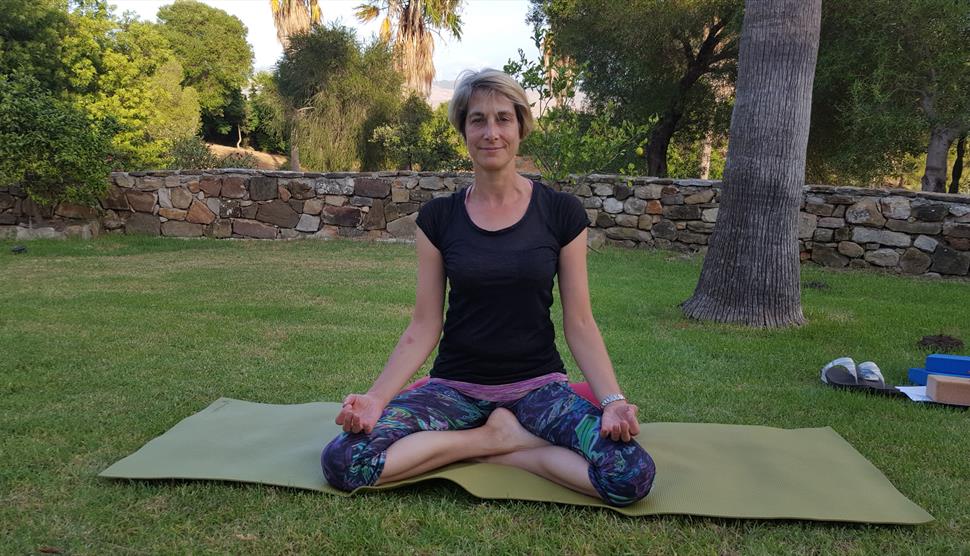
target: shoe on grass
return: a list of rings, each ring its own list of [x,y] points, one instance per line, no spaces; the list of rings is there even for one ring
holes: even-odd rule
[[[821,369],[820,378],[823,383],[841,386],[854,386],[859,384],[856,365],[853,359],[849,357],[841,357],[830,362]]]
[[[885,386],[885,381],[884,377],[876,363],[871,361],[867,361],[857,365],[857,376],[860,382],[861,383],[876,387]]]

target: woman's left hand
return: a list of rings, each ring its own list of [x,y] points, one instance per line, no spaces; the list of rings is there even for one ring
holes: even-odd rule
[[[604,408],[601,423],[601,437],[610,437],[614,441],[630,442],[639,432],[639,425],[637,419],[637,406],[629,403],[623,400],[620,400],[609,404]]]

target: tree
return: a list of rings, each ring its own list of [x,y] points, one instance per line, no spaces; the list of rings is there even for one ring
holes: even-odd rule
[[[170,145],[181,139],[197,135],[200,125],[200,107],[197,93],[193,87],[181,87],[183,72],[181,64],[173,57],[160,65],[148,82],[148,89],[152,92],[151,96],[157,109],[157,116],[146,124],[146,129],[149,135]]]
[[[270,0],[270,4],[278,39],[284,50],[289,49],[289,36],[309,32],[313,26],[320,24],[321,16],[318,0]]]
[[[315,27],[308,33],[291,36],[290,46],[277,66],[275,81],[287,118],[291,149],[291,166],[299,169],[302,158],[308,168],[323,170],[351,170],[381,165],[375,150],[368,148],[368,140],[376,128],[395,119],[401,103],[400,91],[402,82],[400,74],[393,68],[390,51],[385,43],[377,42],[362,48],[352,29],[335,25],[328,27]]]
[[[948,193],[957,194],[960,192],[960,182],[962,177],[964,164],[963,161],[965,154],[965,149],[967,137],[967,134],[960,137],[957,143],[952,173],[952,179]]]
[[[228,135],[233,127],[243,124],[244,115],[241,110],[242,88],[247,85],[253,66],[253,50],[246,40],[247,29],[238,18],[218,9],[193,0],[178,0],[172,4],[160,8],[157,15],[162,33],[169,42],[185,73],[183,85],[192,87],[197,91],[206,135],[211,139]]]
[[[427,98],[435,73],[433,62],[434,42],[432,33],[445,31],[460,41],[462,24],[459,13],[462,0],[367,0],[357,8],[357,18],[364,22],[369,22],[379,17],[382,12],[386,15],[381,25],[380,39],[392,45],[396,67],[405,76],[407,88]]]
[[[104,0],[80,0],[68,2],[41,1],[36,3],[14,0],[6,8],[0,27],[0,71],[6,75],[31,76],[49,94],[81,109],[106,130],[111,130],[112,166],[117,169],[143,169],[162,166],[176,130],[192,126],[185,120],[198,120],[198,110],[190,100],[194,92],[181,88],[181,68],[169,65],[174,59],[169,44],[152,24],[115,17]]]
[[[314,109],[313,101],[344,68],[348,67],[356,48],[355,36],[348,28],[334,27],[315,27],[306,33],[301,33],[290,37],[290,45],[277,65],[275,80],[280,97],[283,101],[289,135],[291,171],[300,171],[301,167],[299,146],[301,130],[306,127],[304,114]]]
[[[804,323],[800,300],[799,263],[797,239],[797,222],[804,181],[813,78],[819,41],[821,0],[747,0],[741,37],[737,93],[731,124],[729,150],[718,217],[695,293],[682,306],[687,317],[765,327],[795,325]]]
[[[278,153],[284,153],[288,151],[287,137],[286,132],[287,127],[284,103],[280,96],[272,72],[259,72],[253,78],[247,100],[249,106],[247,110],[247,126],[249,130],[249,140],[252,147],[257,150]]]
[[[862,3],[849,0],[831,0],[824,4],[821,38],[810,144],[812,179],[867,184],[875,178],[898,172],[898,167],[907,157],[923,152],[927,156],[921,185],[924,191],[946,191],[947,153],[954,141],[970,129],[970,33],[970,4],[952,0],[915,0],[904,2],[878,0]]]
[[[85,112],[70,102],[57,98],[48,91],[32,76],[0,76],[0,188],[20,183],[31,199],[41,204],[48,204],[63,201],[85,204],[94,204],[107,188],[107,176],[111,169],[108,161],[111,137],[110,122],[94,122]]]
[[[181,88],[181,68],[156,25],[137,21],[116,22],[110,18],[105,20],[107,31],[100,35],[92,35],[96,42],[101,42],[100,51],[96,52],[96,63],[86,84],[87,92],[76,96],[74,101],[98,120],[112,119],[118,126],[112,141],[115,151],[114,163],[117,168],[142,169],[162,167],[173,141],[197,129],[199,110],[194,90]],[[75,59],[74,67],[84,67],[92,52],[84,52]],[[79,25],[79,30],[87,26],[92,31],[99,33],[101,21],[93,20]],[[86,41],[77,41],[76,49],[83,51]],[[83,38],[85,34],[77,33],[70,38]]]
[[[534,91],[538,96],[538,117],[535,128],[522,144],[521,151],[533,156],[543,176],[554,181],[566,180],[572,175],[595,173],[628,172],[633,166],[624,166],[625,162],[644,140],[651,129],[646,125],[636,125],[615,116],[615,105],[611,103],[597,108],[593,113],[575,110],[576,82],[581,69],[549,52],[549,32],[537,27],[533,39],[537,48],[547,47],[545,54],[536,61],[530,61],[520,48],[518,62],[511,60],[503,68],[505,72],[515,77],[526,91]]]
[[[723,96],[715,93],[726,84],[733,83],[734,66],[737,55],[737,31],[742,10],[740,0],[635,0],[631,2],[615,2],[611,0],[533,0],[533,9],[529,19],[538,26],[548,25],[555,38],[551,49],[559,56],[569,57],[582,68],[581,87],[595,106],[601,107],[613,102],[621,118],[642,123],[657,119],[645,148],[647,174],[657,176],[667,176],[667,150],[675,133],[691,130],[699,139],[719,120],[713,117]]]
[[[434,111],[418,94],[412,93],[405,101],[395,122],[375,128],[369,143],[380,145],[384,149],[387,162],[383,167],[411,170],[440,171],[471,170],[471,163],[461,137],[447,119],[447,103],[440,104]]]
[[[0,75],[10,75],[14,73],[31,76],[43,87],[56,95],[62,94],[68,86],[68,71],[60,55],[62,39],[67,33],[70,23],[67,10],[56,0],[5,0],[0,25]]]

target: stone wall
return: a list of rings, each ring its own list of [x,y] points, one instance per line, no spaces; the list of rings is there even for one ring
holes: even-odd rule
[[[180,237],[283,239],[347,237],[377,240],[413,240],[417,210],[426,202],[472,183],[471,174],[395,172],[325,174],[229,169],[228,170],[112,173],[110,190],[98,209],[65,204],[45,208],[30,201],[19,188],[0,189],[0,238],[93,237],[103,233],[135,233]],[[970,265],[970,197],[891,190],[806,185],[799,227],[801,259],[832,267],[877,268],[912,275],[967,276]],[[721,182],[593,175],[556,187],[580,197],[592,223],[589,244],[704,252],[717,218]]]

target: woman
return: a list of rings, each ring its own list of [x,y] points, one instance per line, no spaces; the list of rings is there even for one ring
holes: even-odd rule
[[[616,506],[628,505],[646,496],[654,477],[654,461],[632,438],[639,432],[635,407],[623,397],[590,307],[586,266],[587,216],[576,198],[519,176],[515,170],[516,149],[534,126],[525,91],[509,76],[493,69],[461,75],[449,108],[449,118],[464,138],[474,166],[474,184],[450,196],[430,201],[419,212],[417,238],[418,267],[416,303],[411,321],[377,380],[366,394],[349,394],[336,421],[346,431],[327,446],[322,457],[323,471],[330,485],[344,490],[401,480],[457,461],[474,460],[516,466]],[[596,407],[569,389],[549,313],[554,275],[558,272],[565,340],[601,405]],[[399,392],[436,346],[441,341],[429,383],[413,390]],[[448,317],[442,322],[446,279],[450,281]]]

